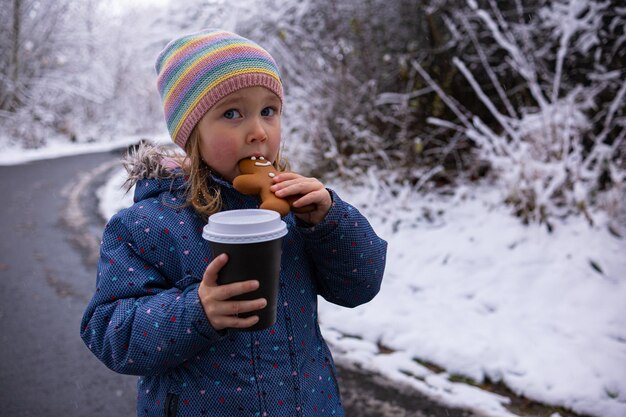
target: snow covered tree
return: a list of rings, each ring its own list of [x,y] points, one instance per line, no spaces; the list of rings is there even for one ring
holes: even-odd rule
[[[65,138],[69,141],[96,141],[124,129],[128,134],[127,126],[134,126],[136,130],[154,125],[161,113],[155,88],[153,62],[160,46],[150,19],[138,18],[138,11],[132,9],[122,12],[109,9],[107,3],[100,0],[43,2],[35,0],[13,0],[0,10],[0,23],[7,28],[7,36],[0,39],[0,121],[3,127],[3,136],[26,147],[40,147],[53,135]]]
[[[7,36],[0,41],[0,50],[9,52],[0,54],[0,118],[6,129],[4,133],[13,137],[27,147],[36,147],[42,145],[49,134],[60,134],[71,140],[77,140],[77,130],[71,113],[78,109],[87,110],[79,104],[99,101],[104,93],[107,82],[92,72],[92,65],[98,59],[97,12],[100,0],[90,0],[78,3],[69,1],[43,2],[35,0],[13,0],[0,13],[2,25],[10,29]]]
[[[48,119],[49,114],[43,114],[35,108],[31,108],[30,105],[45,98],[49,94],[43,94],[43,85],[49,93],[65,84],[61,77],[51,75],[66,64],[67,60],[65,49],[59,28],[63,23],[69,7],[69,1],[43,2],[25,0],[13,0],[5,3],[0,12],[0,24],[7,29],[6,35],[0,38],[0,113],[0,117],[7,119],[29,108],[32,119],[38,121]],[[26,136],[27,145],[36,146],[40,139],[35,134]],[[33,127],[30,133],[37,128]]]

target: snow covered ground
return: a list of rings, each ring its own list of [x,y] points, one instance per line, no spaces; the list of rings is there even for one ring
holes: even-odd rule
[[[606,221],[599,217],[597,226],[592,228],[582,218],[573,218],[558,225],[551,234],[541,225],[524,226],[501,205],[502,197],[491,189],[460,189],[456,196],[445,201],[407,195],[405,201],[396,201],[378,214],[368,210],[374,226],[390,243],[388,265],[381,293],[370,304],[352,311],[325,304],[320,318],[327,329],[332,329],[335,344],[391,377],[410,382],[420,390],[438,395],[455,404],[469,406],[483,397],[487,402],[475,405],[493,415],[506,415],[493,400],[446,380],[445,375],[426,372],[414,363],[414,358],[437,364],[449,373],[481,380],[502,381],[516,393],[541,402],[562,405],[577,412],[606,417],[626,417],[626,240],[617,238],[607,230]],[[369,197],[366,190],[356,190],[346,197],[358,206],[365,205]],[[391,354],[379,353],[377,342],[396,352]],[[356,335],[363,340],[344,337],[340,334]]]
[[[410,384],[418,390],[453,406],[465,407],[492,416],[513,416],[505,407],[506,399],[460,382],[452,382],[449,376],[461,376],[475,380],[502,381],[516,393],[541,402],[563,406],[578,412],[600,417],[626,417],[626,237],[619,238],[608,232],[606,219],[598,214],[596,226],[590,227],[583,219],[573,218],[557,224],[552,234],[539,225],[523,226],[501,203],[502,199],[497,192],[486,187],[460,189],[455,196],[444,199],[404,193],[387,197],[372,179],[372,186],[348,191],[335,184],[328,184],[367,215],[379,234],[389,242],[387,269],[381,292],[372,302],[355,309],[340,308],[322,301],[320,317],[324,332],[338,360],[351,361],[395,380]],[[100,191],[102,213],[107,218],[120,208],[131,203],[132,197],[119,191],[124,176],[120,171]],[[102,149],[102,145],[82,145],[62,151],[49,149],[26,154],[3,148],[0,164],[8,165],[30,160]],[[416,359],[442,367],[446,372],[434,371],[419,364]],[[376,210],[370,201],[387,201],[386,205]],[[129,144],[138,138],[126,138]]]

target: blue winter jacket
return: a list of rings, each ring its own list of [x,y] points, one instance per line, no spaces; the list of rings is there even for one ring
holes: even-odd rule
[[[118,373],[139,375],[137,416],[193,416],[230,417],[344,415],[337,386],[335,365],[318,326],[317,295],[342,306],[352,307],[368,302],[378,293],[383,274],[387,244],[375,234],[368,222],[359,212],[332,192],[333,205],[325,220],[314,227],[308,227],[290,214],[284,218],[289,228],[283,242],[277,321],[270,329],[254,332],[230,330],[218,332],[210,326],[198,297],[198,285],[213,255],[201,234],[204,223],[191,207],[184,207],[184,176],[170,178],[146,178],[136,181],[135,204],[113,216],[105,228],[102,240],[95,295],[87,307],[82,321],[81,336],[88,347],[106,366]],[[258,207],[259,199],[238,193],[231,184],[218,178],[211,178],[215,186],[220,188],[224,203],[223,210]]]

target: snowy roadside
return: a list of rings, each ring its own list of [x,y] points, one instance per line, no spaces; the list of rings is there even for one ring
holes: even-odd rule
[[[69,143],[65,137],[48,139],[47,146],[35,149],[23,149],[16,145],[9,145],[9,140],[0,136],[0,166],[8,166],[21,164],[39,160],[50,159],[73,155],[88,153],[103,152],[125,147],[135,144],[146,138],[146,135],[127,135],[117,137],[111,140],[88,143]],[[166,132],[155,135],[150,135],[151,142],[170,144],[171,140]]]
[[[462,382],[452,382],[460,379],[502,381],[515,393],[542,403],[561,406],[579,413],[605,417],[626,416],[626,256],[626,241],[609,233],[603,218],[592,228],[583,219],[573,218],[558,225],[551,234],[539,225],[524,226],[500,204],[501,196],[487,188],[463,189],[447,200],[419,197],[408,193],[393,197],[372,194],[384,192],[374,185],[365,189],[339,190],[340,195],[366,213],[375,228],[389,243],[388,263],[382,290],[375,300],[366,305],[350,310],[321,301],[320,319],[326,338],[332,345],[337,360],[358,365],[405,384],[438,401],[489,416],[506,417],[515,415],[504,407],[508,399]],[[133,202],[131,193],[123,197],[119,190],[125,175],[120,171],[100,190],[102,215],[106,218]],[[436,365],[447,371],[434,371],[418,363],[417,359]],[[375,210],[370,201],[388,201],[384,210]]]
[[[388,265],[381,294],[366,306],[348,311],[329,304],[322,306],[321,320],[335,331],[336,346],[361,346],[359,359],[390,378],[410,383],[423,392],[444,398],[448,404],[484,411],[489,415],[503,416],[496,397],[450,381],[448,376],[459,376],[480,382],[486,379],[495,382],[502,381],[515,393],[545,404],[559,405],[579,413],[605,417],[626,416],[626,241],[611,234],[602,216],[598,214],[596,227],[591,228],[583,218],[571,218],[559,224],[551,234],[539,225],[524,226],[499,203],[503,199],[493,189],[459,189],[456,196],[445,201],[434,198],[425,201],[407,193],[406,199],[389,197],[381,201],[393,201],[380,215],[366,208],[374,226],[390,243]],[[355,190],[348,198],[360,207],[372,199],[365,190]],[[416,358],[446,369],[444,373],[433,372],[415,363]],[[356,335],[363,340],[345,337],[340,334]],[[367,341],[369,350],[362,344]]]

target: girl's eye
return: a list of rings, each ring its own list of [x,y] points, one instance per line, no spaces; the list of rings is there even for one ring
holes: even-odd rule
[[[234,109],[230,109],[226,111],[223,116],[227,119],[231,119],[240,118],[241,116],[240,112]]]
[[[266,117],[273,116],[275,113],[275,109],[271,107],[266,107],[261,111],[261,115],[264,117]]]

